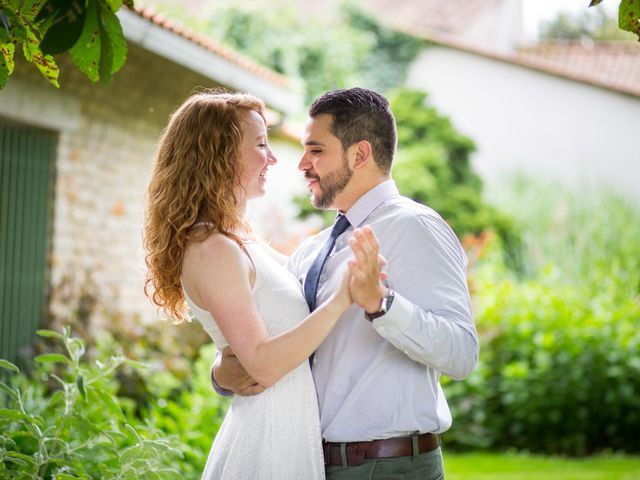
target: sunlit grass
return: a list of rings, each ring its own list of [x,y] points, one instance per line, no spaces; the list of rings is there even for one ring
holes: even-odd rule
[[[598,480],[640,480],[640,457],[610,456],[598,456],[574,459],[513,454],[472,453],[468,454],[455,454],[444,451],[444,458],[447,480]]]

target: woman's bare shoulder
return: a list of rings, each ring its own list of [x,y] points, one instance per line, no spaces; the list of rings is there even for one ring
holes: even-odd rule
[[[239,244],[232,239],[220,233],[213,233],[201,242],[193,242],[189,244],[185,252],[182,271],[184,277],[200,277],[204,276],[210,279],[223,278],[227,275],[241,273],[245,275],[249,272],[250,268],[248,259]]]

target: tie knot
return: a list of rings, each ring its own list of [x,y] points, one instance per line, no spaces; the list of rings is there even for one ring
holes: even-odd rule
[[[338,216],[338,217],[332,229],[331,236],[336,238],[346,230],[350,225],[350,224],[346,216],[342,214]]]

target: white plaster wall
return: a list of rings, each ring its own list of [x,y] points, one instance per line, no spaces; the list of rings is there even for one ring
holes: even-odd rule
[[[473,54],[445,47],[433,47],[422,52],[411,67],[407,82],[409,87],[427,90],[431,104],[450,117],[456,128],[468,135],[476,142],[478,150],[473,159],[473,164],[486,181],[489,189],[498,188],[505,176],[518,172],[554,180],[571,187],[611,187],[640,203],[640,137],[637,132],[640,118],[640,98],[629,96]]]
[[[501,0],[492,8],[484,11],[463,31],[456,35],[459,41],[497,52],[509,53],[524,40],[524,33],[521,0]]]

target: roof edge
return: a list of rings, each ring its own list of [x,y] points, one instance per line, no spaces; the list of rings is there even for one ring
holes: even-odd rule
[[[262,98],[268,106],[286,114],[294,114],[300,111],[302,104],[302,91],[298,83],[242,55],[227,47],[222,46],[203,36],[193,33],[176,23],[166,19],[149,8],[140,8],[133,10],[122,8],[117,12],[126,39],[144,49],[211,79],[216,82],[236,90],[250,92]]]
[[[393,25],[394,28],[402,32],[440,46],[450,48],[494,60],[534,70],[543,73],[567,79],[612,91],[637,98],[640,98],[640,93],[638,91],[598,80],[575,72],[569,72],[547,62],[542,60],[525,59],[501,53],[478,47],[459,40],[451,35],[433,32],[425,33],[420,33],[398,25]]]

